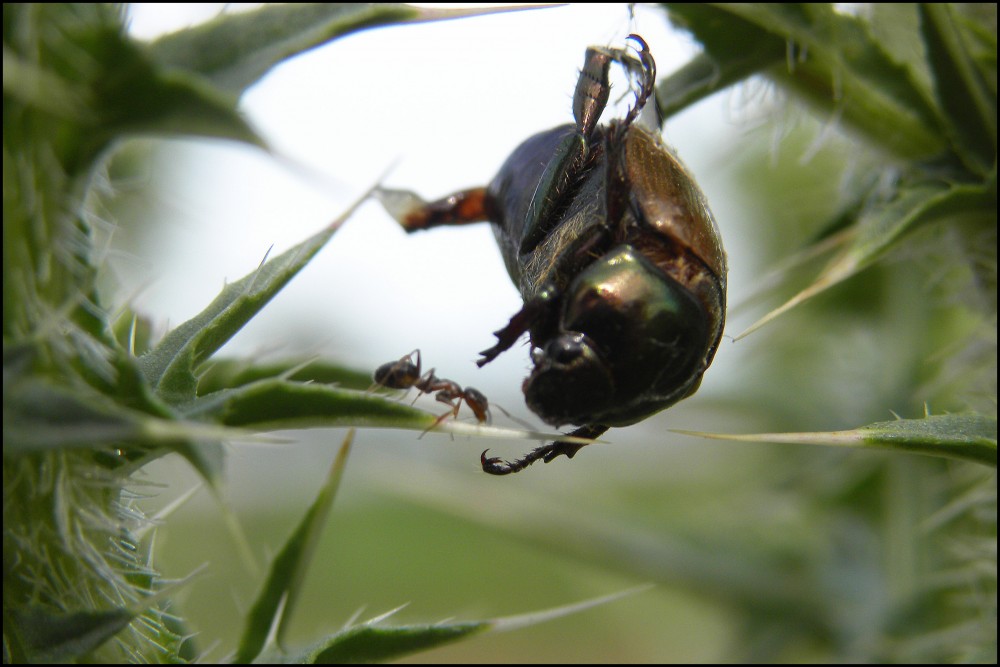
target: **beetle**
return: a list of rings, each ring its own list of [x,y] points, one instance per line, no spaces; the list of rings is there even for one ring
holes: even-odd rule
[[[449,405],[452,409],[440,416],[428,430],[434,428],[450,414],[456,419],[463,400],[473,412],[479,424],[489,423],[491,419],[488,400],[479,390],[468,386],[463,389],[459,384],[451,380],[437,377],[433,368],[421,375],[421,350],[417,349],[396,361],[386,363],[378,367],[374,373],[373,380],[378,385],[393,389],[407,390],[414,387],[424,394],[435,393],[435,400]]]
[[[521,293],[524,305],[495,335],[498,342],[481,353],[480,368],[511,347],[525,332],[530,335],[532,370],[522,387],[528,407],[550,426],[577,425],[571,436],[594,439],[610,428],[631,425],[695,393],[716,352],[725,322],[727,262],[717,225],[700,188],[660,135],[658,119],[649,127],[638,119],[644,110],[654,111],[655,62],[644,39],[630,34],[636,49],[589,46],[573,100],[574,122],[535,134],[517,147],[488,186],[464,190],[430,203],[407,191],[377,188],[374,195],[407,232],[486,221],[491,223],[509,275]],[[483,471],[499,475],[514,473],[540,459],[549,462],[562,454],[571,459],[583,445],[556,441],[539,447],[513,463],[481,455]],[[635,83],[635,103],[622,118],[599,124],[610,95],[609,68],[616,62]]]

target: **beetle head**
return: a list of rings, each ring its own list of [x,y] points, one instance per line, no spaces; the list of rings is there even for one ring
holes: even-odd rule
[[[601,411],[609,396],[613,395],[614,381],[611,369],[594,344],[586,335],[578,332],[567,332],[550,339],[543,347],[533,350],[534,369],[523,385],[527,406],[547,422],[556,426],[568,423],[582,423],[587,420],[580,417]]]
[[[533,340],[537,347],[533,352],[534,370],[523,385],[527,405],[546,422],[557,426],[568,423],[619,426],[634,423],[686,396],[697,385],[708,362],[712,343],[706,311],[690,291],[662,272],[632,246],[622,244],[594,262],[574,279],[563,298],[559,330],[546,340]]]

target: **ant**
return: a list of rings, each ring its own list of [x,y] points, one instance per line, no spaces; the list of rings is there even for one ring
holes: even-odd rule
[[[480,424],[491,422],[488,400],[481,392],[472,387],[463,388],[457,383],[451,380],[435,377],[433,368],[421,376],[421,363],[420,350],[417,349],[396,361],[383,364],[374,372],[374,382],[378,385],[392,389],[407,390],[415,386],[422,394],[436,393],[435,399],[450,406],[451,410],[440,416],[427,430],[431,430],[444,420],[449,414],[457,418],[462,401],[472,410]]]

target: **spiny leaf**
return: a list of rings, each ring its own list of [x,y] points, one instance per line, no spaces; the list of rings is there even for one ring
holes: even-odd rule
[[[364,625],[348,629],[323,642],[307,654],[305,662],[330,663],[377,662],[430,648],[459,639],[477,632],[491,630],[504,631],[517,629],[585,610],[649,588],[646,586],[573,605],[533,613],[476,622],[394,627],[379,627],[375,625],[382,617]],[[282,597],[287,599],[280,623],[285,625],[293,608],[292,600],[301,584],[304,568],[331,504],[342,473],[350,440],[350,434],[344,444],[323,490],[291,538],[276,558],[264,589],[250,615],[236,662],[249,662],[259,655],[268,631],[274,623]]]
[[[652,588],[646,585],[579,603],[531,613],[481,621],[386,627],[377,626],[372,622],[349,628],[320,643],[305,654],[299,661],[311,664],[373,663],[398,658],[417,651],[431,649],[482,632],[515,630],[583,611]]]
[[[100,450],[119,445],[145,454],[164,449],[180,453],[214,489],[222,470],[222,452],[218,440],[234,434],[226,429],[159,417],[125,407],[102,394],[78,387],[72,389],[33,379],[15,382],[5,387],[3,431],[5,455],[35,453],[52,449],[87,448]]]
[[[555,440],[588,444],[595,441],[552,433],[467,424],[450,419],[440,420],[438,416],[375,393],[356,391],[318,383],[301,383],[278,379],[266,379],[200,397],[181,406],[182,413],[188,420],[219,423],[225,426],[266,430],[348,426],[378,428],[397,428],[424,431],[432,428],[437,432],[484,437],[509,438],[536,440]]]
[[[251,359],[227,359],[225,360],[213,360],[205,372],[200,375],[198,383],[198,395],[206,395],[224,389],[234,388],[263,379],[278,378],[296,382],[313,382],[334,385],[349,389],[364,390],[372,385],[372,373],[358,371],[322,359],[277,361],[269,363],[256,363]]]
[[[967,215],[982,215],[984,211],[995,211],[995,191],[990,185],[948,185],[937,181],[921,184],[901,187],[895,199],[888,203],[872,207],[860,217],[855,225],[856,231],[850,243],[820,274],[813,283],[780,306],[767,314],[737,336],[735,340],[741,339],[795,307],[867,268],[898,244],[902,238],[922,225],[943,221],[955,221]]]
[[[432,649],[490,629],[490,622],[469,622],[465,623],[430,624],[390,627],[380,627],[365,625],[354,627],[337,634],[308,653],[298,661],[307,664],[361,664],[383,662],[420,651]]]
[[[339,486],[354,433],[353,428],[345,438],[324,485],[303,519],[275,558],[261,592],[248,615],[245,627],[234,662],[239,663],[250,663],[260,654],[272,625],[278,620],[278,640],[280,644],[301,589],[305,574]],[[282,609],[280,617],[277,612]]]
[[[194,370],[205,361],[263,308],[319,251],[360,203],[367,197],[367,192],[339,218],[316,234],[277,257],[264,263],[254,271],[240,280],[227,286],[217,298],[202,312],[173,330],[152,350],[137,360],[149,383],[162,398],[171,404],[193,400],[196,394],[197,381]]]
[[[188,418],[200,421],[212,421],[229,426],[250,427],[259,430],[272,430],[315,427],[366,426],[425,429],[433,425],[435,417],[426,412],[372,393],[360,392],[317,383],[300,383],[277,379],[256,381],[233,389],[224,390],[196,399],[182,408]]]
[[[883,449],[909,452],[975,462],[993,467],[997,466],[997,418],[974,414],[928,416],[921,419],[909,419],[875,423],[848,431],[797,433],[721,434],[686,431],[676,432],[716,439],[756,442],[773,442]]]
[[[72,389],[43,380],[24,379],[5,386],[3,425],[4,455],[34,453],[50,449],[81,447],[105,447],[111,442],[132,442],[137,444],[150,441],[145,437],[144,421],[152,419],[147,415],[123,408],[102,394],[79,387]]]
[[[511,631],[534,625],[584,611],[600,605],[609,603],[628,596],[644,592],[655,587],[654,584],[644,584],[630,589],[577,603],[544,610],[493,619],[491,623],[495,631]]]

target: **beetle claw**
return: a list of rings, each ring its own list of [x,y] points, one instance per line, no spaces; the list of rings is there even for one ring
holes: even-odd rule
[[[520,459],[512,462],[496,457],[486,458],[487,449],[481,455],[482,470],[486,473],[499,476],[518,472],[539,460],[549,463],[560,455],[565,455],[571,459],[585,444],[573,444],[558,442],[552,442],[535,449]]]
[[[512,464],[503,460],[498,457],[487,458],[486,454],[489,450],[482,451],[481,458],[481,465],[484,472],[494,475],[505,475],[515,471]]]
[[[500,476],[518,472],[543,457],[549,446],[543,446],[534,450],[522,458],[513,462],[505,461],[498,457],[486,458],[487,449],[481,455],[481,462],[482,470],[487,473],[493,475]]]
[[[481,455],[481,464],[484,472],[494,475],[505,475],[517,472],[539,460],[549,463],[561,455],[565,455],[569,459],[573,458],[578,451],[587,445],[556,441],[544,445],[533,450],[520,459],[510,462],[497,457],[486,458],[487,449]],[[579,427],[569,434],[573,437],[588,438],[597,438],[608,430],[607,426],[596,424]]]

